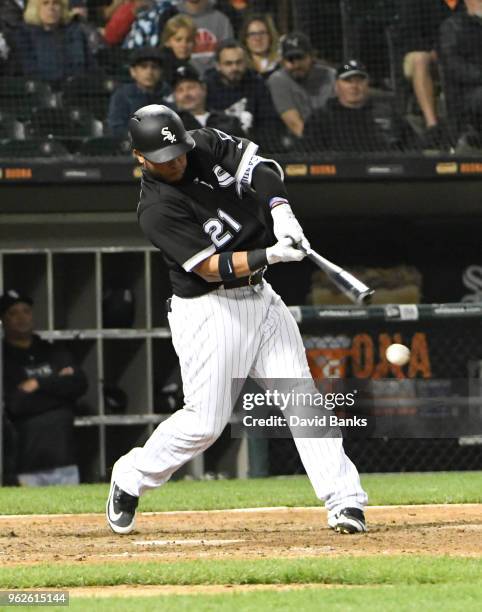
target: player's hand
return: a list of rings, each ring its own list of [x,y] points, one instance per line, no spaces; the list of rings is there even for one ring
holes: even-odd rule
[[[303,230],[295,216],[289,204],[285,204],[280,204],[274,207],[271,212],[273,219],[273,225],[274,233],[278,241],[282,240],[284,238],[290,238],[293,244],[301,243],[304,249],[308,249],[310,245],[303,233]]]
[[[284,263],[289,262],[299,262],[307,255],[300,250],[294,247],[291,238],[284,238],[274,245],[266,249],[266,255],[268,264],[272,264],[282,262]]]

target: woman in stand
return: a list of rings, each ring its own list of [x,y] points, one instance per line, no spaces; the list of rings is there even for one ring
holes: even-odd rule
[[[87,38],[79,23],[71,21],[71,16],[69,8],[69,0],[29,0],[24,15],[24,23],[14,32],[15,52],[23,75],[48,82],[54,85],[61,85],[66,78],[87,72],[96,66],[91,53]]]
[[[279,67],[279,35],[273,20],[269,14],[256,13],[249,15],[243,24],[240,33],[240,40],[247,52],[249,67],[253,69],[266,79]]]
[[[161,36],[161,42],[163,65],[163,79],[171,85],[178,67],[189,64],[192,52],[194,47],[197,29],[192,19],[188,15],[180,14],[169,19],[166,23]]]

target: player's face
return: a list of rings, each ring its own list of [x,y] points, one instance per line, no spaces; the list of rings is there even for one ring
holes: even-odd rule
[[[6,337],[30,336],[33,330],[33,314],[32,307],[28,304],[23,302],[14,303],[4,314],[3,319],[3,323],[5,330]]]
[[[194,38],[191,32],[186,28],[179,28],[175,34],[174,34],[166,41],[165,46],[171,48],[174,54],[178,59],[185,60],[190,58],[194,47]]]
[[[308,74],[312,66],[313,60],[311,54],[307,54],[299,57],[298,56],[286,58],[284,58],[282,62],[284,67],[291,76],[294,79],[299,81],[305,78]]]
[[[176,85],[174,93],[175,102],[178,109],[195,113],[201,113],[205,112],[206,91],[205,85],[196,81],[185,80]]]
[[[134,152],[139,162],[154,176],[167,183],[175,183],[181,180],[184,175],[187,165],[187,156],[184,154],[170,161],[162,163],[156,163],[148,160],[137,151]]]
[[[130,68],[130,74],[138,86],[142,89],[154,89],[161,79],[161,68],[158,62],[150,60],[145,60]]]
[[[250,52],[256,54],[261,55],[268,52],[270,44],[270,36],[267,27],[263,21],[255,20],[248,25],[246,36],[246,45]]]
[[[38,12],[40,21],[44,27],[50,28],[54,27],[60,23],[61,16],[62,10],[59,0],[38,0]]]
[[[338,79],[336,82],[336,94],[341,105],[346,107],[353,108],[362,107],[367,101],[369,94],[369,87],[368,78],[358,75],[345,79]]]
[[[226,81],[234,84],[240,82],[246,70],[245,54],[243,48],[229,48],[223,50],[220,55],[219,61],[217,65],[220,72]]]

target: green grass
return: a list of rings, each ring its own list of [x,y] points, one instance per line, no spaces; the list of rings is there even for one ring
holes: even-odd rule
[[[162,487],[143,496],[140,503],[140,511],[195,510],[252,507],[281,506],[311,506],[319,504],[308,480],[305,476],[248,480],[204,481],[185,481],[171,482]],[[448,472],[369,475],[362,476],[362,482],[369,495],[369,504],[377,505],[444,503],[482,503],[482,471],[476,472]],[[0,506],[2,514],[92,513],[103,512],[108,489],[106,484],[72,487],[24,488],[12,487],[0,488]]]
[[[444,584],[471,583],[482,588],[482,561],[477,558],[438,556],[374,556],[368,557],[351,557],[239,560],[203,560],[171,562],[131,562],[127,563],[32,565],[0,568],[0,589],[20,588],[98,586],[125,584],[163,585],[232,584],[304,584],[309,583],[351,585],[371,585]]]
[[[114,610],[118,612],[148,612],[160,610],[164,612],[181,612],[185,611],[208,612],[216,611],[229,612],[256,612],[274,609],[278,612],[293,612],[293,610],[312,611],[327,609],[342,612],[369,612],[378,611],[395,612],[421,610],[425,612],[453,612],[460,609],[466,612],[479,611],[482,594],[481,586],[463,583],[455,585],[384,586],[380,587],[327,589],[315,588],[277,592],[267,591],[232,593],[224,593],[213,595],[176,595],[148,597],[110,598],[71,598],[69,610],[101,612]],[[54,610],[62,610],[62,608],[47,608]]]

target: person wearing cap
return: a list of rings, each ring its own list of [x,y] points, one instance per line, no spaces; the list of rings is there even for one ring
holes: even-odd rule
[[[305,134],[302,145],[306,150],[315,152],[322,150],[359,153],[368,152],[403,151],[419,148],[417,136],[407,121],[397,114],[390,104],[385,101],[371,98],[369,88],[369,75],[364,65],[357,60],[348,60],[338,67],[335,88],[336,97],[328,101],[325,107],[312,115],[305,124]]]
[[[136,510],[141,494],[165,484],[181,466],[210,447],[217,440],[228,423],[243,382],[249,376],[271,380],[282,378],[298,379],[304,390],[315,390],[298,326],[282,299],[262,277],[267,266],[299,261],[305,257],[309,244],[290,204],[279,163],[262,155],[257,143],[211,128],[187,131],[178,115],[165,105],[150,105],[137,111],[129,122],[129,132],[133,151],[142,169],[141,187],[137,207],[138,222],[147,239],[160,251],[168,268],[173,295],[165,304],[174,347],[182,370],[184,405],[156,428],[143,447],[134,447],[114,463],[106,509],[107,523],[116,534],[128,534],[135,528]],[[329,526],[344,534],[367,531],[363,509],[367,501],[356,468],[344,453],[341,438],[299,436],[295,441],[303,463],[319,499],[326,502]]]
[[[271,75],[268,80],[268,86],[277,111],[282,120],[291,134],[299,138],[303,135],[305,122],[313,112],[323,107],[333,94],[333,88],[335,77],[335,70],[315,60],[311,43],[307,36],[300,32],[294,32],[282,38],[281,45],[282,67]]]
[[[130,74],[134,82],[121,85],[113,92],[110,100],[107,118],[108,129],[111,136],[123,137],[127,135],[127,123],[136,110],[146,105],[162,102],[170,93],[170,88],[162,79],[162,57],[159,49],[151,46],[133,50],[130,59]]]
[[[244,136],[241,124],[237,117],[228,115],[222,111],[212,110],[208,110],[206,106],[207,90],[206,85],[197,71],[194,67],[188,65],[178,67],[174,75],[173,88],[173,94],[177,112],[187,130],[198,129],[204,127],[209,127],[219,129],[223,131],[240,137]]]
[[[87,391],[87,381],[85,375],[77,366],[69,352],[43,340],[33,332],[33,302],[30,297],[12,289],[0,297],[0,314],[4,329],[3,353],[4,361],[3,377],[6,415],[15,433],[16,449],[16,471],[18,483],[22,485],[75,484],[79,482],[79,473],[76,463],[73,424],[76,400]]]

